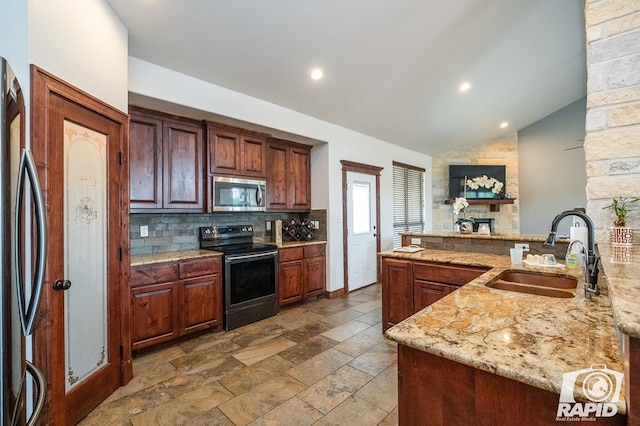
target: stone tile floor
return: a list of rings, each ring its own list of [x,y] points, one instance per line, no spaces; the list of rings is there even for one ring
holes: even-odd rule
[[[283,310],[276,316],[227,332],[206,334],[139,354],[133,361],[134,377],[130,383],[120,388],[82,421],[81,425],[313,425],[397,425],[397,371],[396,344],[383,338],[381,330],[381,289],[378,283],[334,299],[320,299]]]

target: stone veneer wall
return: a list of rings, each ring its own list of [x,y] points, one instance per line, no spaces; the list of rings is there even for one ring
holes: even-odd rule
[[[158,213],[159,214],[141,213],[131,214],[130,225],[131,255],[158,253],[199,248],[199,227],[216,225],[220,226],[252,224],[254,228],[254,238],[259,240],[272,241],[271,232],[266,230],[266,222],[275,220],[293,218],[315,220],[319,221],[319,229],[314,231],[315,240],[326,240],[326,210],[313,210],[307,214],[299,214],[250,212],[198,214]],[[149,236],[142,238],[139,231],[141,225],[147,225],[149,229]]]
[[[613,224],[612,212],[601,208],[610,203],[613,197],[640,197],[640,0],[587,0],[585,7],[587,52],[587,106],[585,152],[587,179],[588,214],[596,223],[596,242],[608,242],[607,228]],[[627,226],[640,228],[640,205],[635,205],[635,211],[627,218]],[[640,241],[638,235],[634,240],[637,245]]]
[[[451,151],[433,157],[432,166],[433,192],[433,221],[432,231],[437,232],[453,232],[454,217],[451,205],[445,205],[444,201],[448,196],[448,168],[449,164],[472,165],[506,165],[506,191],[515,198],[514,204],[500,205],[500,212],[489,212],[489,205],[473,205],[467,208],[468,213],[473,217],[494,219],[494,233],[519,234],[520,228],[518,192],[518,148],[517,132],[507,136],[489,141],[483,144],[471,146],[459,151]]]

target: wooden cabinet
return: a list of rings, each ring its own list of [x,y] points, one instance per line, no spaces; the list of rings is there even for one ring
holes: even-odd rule
[[[383,331],[402,321],[413,314],[412,268],[412,261],[390,258],[383,258],[382,263],[382,309]]]
[[[280,306],[284,306],[304,300],[308,297],[323,295],[326,289],[326,261],[325,244],[314,244],[310,245],[287,248],[281,248],[279,251],[279,302]]]
[[[305,276],[304,280],[305,284],[305,297],[324,295],[326,288],[326,261],[325,244],[308,245],[304,247],[304,272]]]
[[[132,212],[165,211],[200,211],[204,210],[203,163],[203,127],[198,122],[131,107],[130,120],[130,141],[129,156],[130,178],[130,204]]]
[[[282,306],[301,301],[304,297],[304,276],[303,247],[295,247],[297,248],[279,249],[279,279],[278,283],[279,289],[279,305]]]
[[[265,146],[268,135],[211,122],[207,122],[207,148],[208,170],[209,175],[227,175],[257,178],[266,178]]]
[[[413,290],[414,293],[413,298],[413,310],[417,312],[449,294],[457,288],[456,286],[452,286],[447,284],[435,283],[427,281],[415,280]]]
[[[481,426],[504,425],[557,425],[558,402],[559,394],[481,370],[403,345],[398,343],[398,419],[400,425],[476,425]],[[636,424],[619,413],[612,417],[594,417],[592,411],[588,424],[615,425]]]
[[[382,257],[382,305],[383,331],[389,328],[428,306],[484,273],[488,268],[415,261],[386,257]]]
[[[267,144],[266,157],[268,166],[267,175],[266,206],[268,211],[290,211],[297,212],[311,210],[310,151],[312,147],[304,145],[277,139],[271,138]]]
[[[131,276],[132,338],[132,349],[138,349],[165,341],[200,330],[211,329],[219,332],[222,328],[222,294],[221,257],[209,257],[207,258],[132,267]]]

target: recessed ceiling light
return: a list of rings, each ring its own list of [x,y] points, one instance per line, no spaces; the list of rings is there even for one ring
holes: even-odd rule
[[[500,128],[504,129],[504,128],[508,127],[509,123],[505,121],[506,122],[502,122],[500,125]]]
[[[318,80],[322,78],[323,76],[323,70],[319,68],[316,68],[311,71],[310,76],[312,80]]]
[[[471,86],[470,82],[466,82],[461,83],[459,87],[459,91],[461,92],[465,92],[469,90]]]

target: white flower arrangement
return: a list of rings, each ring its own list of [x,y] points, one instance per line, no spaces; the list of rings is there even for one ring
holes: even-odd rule
[[[466,180],[466,186],[471,189],[476,190],[482,187],[487,189],[491,189],[494,194],[499,194],[504,186],[503,183],[494,178],[490,178],[485,175],[481,176]]]
[[[469,204],[465,197],[459,197],[455,199],[453,205],[453,214],[458,215],[463,212],[465,208],[469,206]]]

